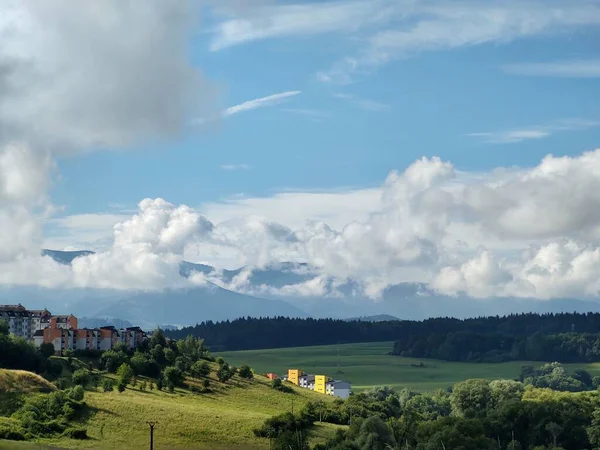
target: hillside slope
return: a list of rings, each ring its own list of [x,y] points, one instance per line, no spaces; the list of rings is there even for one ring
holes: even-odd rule
[[[84,425],[87,429],[89,439],[82,441],[60,438],[44,440],[43,444],[67,449],[146,448],[149,441],[148,421],[156,421],[154,440],[156,449],[214,449],[218,450],[243,449],[269,449],[269,440],[256,438],[251,430],[262,425],[265,419],[292,409],[298,411],[309,401],[334,401],[333,397],[294,387],[293,393],[284,393],[271,389],[269,380],[257,375],[255,380],[249,381],[236,376],[227,383],[218,383],[215,374],[216,365],[212,364],[211,393],[196,394],[187,389],[176,389],[173,394],[163,391],[151,390],[141,391],[139,387],[129,387],[122,393],[115,391],[107,393],[92,389],[86,392],[85,399],[92,413]],[[332,437],[338,427],[328,424],[318,424],[311,433],[313,443]],[[187,380],[192,386],[195,380]]]
[[[30,372],[19,370],[0,369],[0,395],[3,393],[21,393],[44,392],[49,392],[57,389],[54,385],[38,375]]]

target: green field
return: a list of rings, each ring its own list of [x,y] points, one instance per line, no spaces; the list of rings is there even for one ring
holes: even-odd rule
[[[525,364],[540,365],[540,362],[477,363],[461,363],[421,359],[405,358],[387,354],[392,350],[393,342],[381,342],[377,343],[366,343],[277,349],[223,352],[217,354],[236,365],[246,362],[259,373],[272,372],[285,375],[288,368],[297,368],[309,373],[324,374],[336,379],[342,379],[350,382],[354,391],[358,392],[372,387],[385,385],[397,388],[408,387],[421,391],[427,391],[439,388],[445,388],[465,379],[472,378],[498,379],[503,378],[512,379],[518,377],[521,365]],[[582,367],[594,375],[600,375],[600,363],[593,364],[566,364],[567,371]],[[423,362],[426,367],[414,367],[410,365]]]
[[[218,450],[241,449],[269,449],[269,440],[255,438],[252,431],[270,417],[292,409],[292,405],[297,412],[309,401],[334,401],[331,397],[295,387],[293,393],[283,393],[270,388],[270,381],[262,376],[250,382],[236,377],[224,384],[217,381],[213,372],[211,376],[211,393],[195,394],[185,389],[176,389],[174,394],[156,390],[143,392],[137,388],[129,387],[122,394],[116,391],[108,393],[92,390],[86,391],[85,400],[91,410],[90,416],[82,425],[87,428],[90,439],[82,441],[63,438],[45,439],[38,443],[18,443],[0,440],[0,449],[40,449],[61,448],[98,449],[147,448],[149,441],[149,428],[146,421],[156,421],[155,436],[155,450],[178,449],[213,449]],[[334,436],[337,426],[329,424],[318,424],[311,432],[311,443],[321,442]]]

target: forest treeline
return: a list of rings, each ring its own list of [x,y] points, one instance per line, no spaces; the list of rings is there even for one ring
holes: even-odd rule
[[[389,321],[381,322],[349,321],[330,319],[302,319],[281,317],[271,318],[242,318],[231,321],[216,322],[208,321],[178,330],[166,331],[166,335],[175,338],[183,338],[190,334],[202,338],[213,351],[278,348],[345,343],[395,341],[395,346],[389,350],[394,354],[421,358],[434,358],[453,361],[494,362],[513,360],[524,360],[575,362],[600,361],[600,313],[581,313],[537,314],[531,313],[466,319],[437,318],[420,321]]]

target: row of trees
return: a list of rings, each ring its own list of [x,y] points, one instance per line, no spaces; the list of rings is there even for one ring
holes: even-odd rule
[[[401,356],[421,358],[431,358],[452,361],[475,362],[500,362],[514,360],[544,361],[553,360],[566,363],[571,362],[587,362],[600,361],[600,333],[581,333],[571,332],[545,335],[539,332],[528,336],[491,332],[476,332],[467,330],[446,333],[434,332],[430,334],[416,334],[395,341],[392,353]]]
[[[179,339],[189,335],[203,338],[211,348],[218,351],[288,347],[360,342],[395,341],[394,353],[408,356],[435,358],[456,361],[499,361],[524,359],[569,362],[582,361],[600,361],[600,314],[595,313],[581,314],[532,314],[513,314],[505,317],[485,317],[460,320],[451,318],[439,318],[420,321],[393,321],[381,322],[347,321],[330,319],[262,318],[243,318],[230,321],[217,322],[207,321],[191,327],[166,332],[168,336]]]
[[[515,380],[494,380],[471,379],[455,384],[451,391],[442,390],[423,394],[407,389],[398,392],[385,387],[354,395],[344,401],[310,403],[295,416],[288,413],[268,420],[254,434],[273,440],[272,449],[305,450],[311,447],[306,437],[311,426],[318,421],[349,425],[347,431],[339,430],[336,436],[327,443],[314,446],[313,450],[400,450],[409,449],[432,450],[436,449],[491,450],[595,449],[600,448],[600,396],[597,391],[580,394],[575,394],[534,387]],[[543,366],[540,371],[547,371]]]

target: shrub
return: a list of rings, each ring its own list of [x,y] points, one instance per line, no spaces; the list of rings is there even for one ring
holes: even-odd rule
[[[254,375],[252,370],[248,364],[242,364],[240,367],[238,372],[240,377],[243,378],[247,379],[251,379],[255,376]]]
[[[118,369],[117,371],[117,375],[119,379],[120,384],[121,382],[126,385],[130,383],[134,375],[133,369],[127,363],[123,363]]]
[[[113,380],[109,379],[104,379],[102,382],[102,387],[104,392],[112,392],[114,389],[114,384]]]
[[[79,369],[72,373],[72,380],[73,384],[82,386],[86,386],[88,383],[90,379],[90,375],[88,370],[86,369]]]
[[[223,358],[219,356],[220,357],[217,357],[215,361],[216,361],[219,366],[223,366],[225,363],[225,362],[224,358]]]
[[[76,401],[82,401],[84,397],[84,390],[82,386],[80,385],[76,385],[76,386],[69,390],[68,395],[70,398]]]
[[[41,355],[45,358],[49,358],[49,357],[54,355],[55,351],[54,346],[52,343],[42,343],[40,346],[38,351],[39,351]]]
[[[175,367],[167,367],[163,372],[163,376],[168,385],[172,385],[173,387],[182,385],[184,381],[184,377],[183,372]]]
[[[117,390],[120,392],[124,392],[126,388],[126,383],[125,383],[121,380],[120,380],[117,385]]]
[[[73,427],[69,427],[61,434],[65,437],[72,439],[76,439],[83,440],[88,438],[87,434],[87,430],[85,428]]]
[[[210,373],[210,368],[209,364],[205,361],[196,361],[191,367],[190,371],[192,375],[193,376],[197,378],[204,377],[208,376]]]
[[[152,391],[154,390],[154,385],[151,381],[149,384],[149,388],[151,392]]]
[[[147,385],[146,381],[142,381],[140,384],[140,390],[142,391],[146,391],[147,387]]]
[[[293,392],[292,388],[283,384],[281,380],[282,379],[276,378],[271,381],[271,388],[286,393]]]
[[[160,391],[162,390],[164,386],[164,382],[161,376],[157,380],[156,384],[156,388]]]
[[[26,435],[25,431],[22,427],[18,420],[13,419],[9,418],[0,417],[0,439],[3,439],[17,441],[21,441],[26,439]]]

